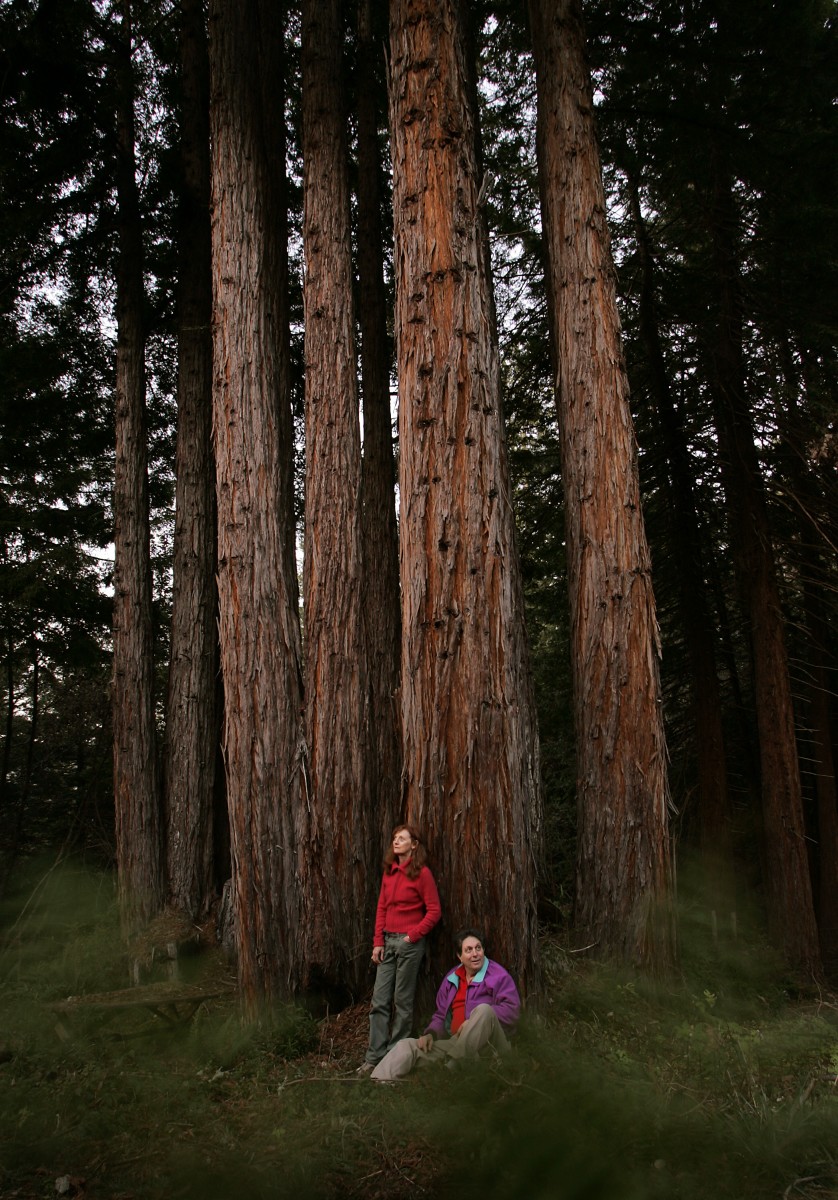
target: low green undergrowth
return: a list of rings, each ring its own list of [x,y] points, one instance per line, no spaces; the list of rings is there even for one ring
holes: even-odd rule
[[[0,971],[0,1196],[25,1200],[67,1194],[98,1200],[259,1197],[437,1197],[566,1200],[767,1200],[780,1197],[838,1198],[838,1013],[831,995],[794,988],[757,937],[714,938],[699,912],[684,912],[680,974],[665,981],[578,964],[548,943],[544,1003],[526,1017],[511,1056],[454,1072],[430,1067],[396,1087],[380,1087],[353,1075],[360,1055],[335,1045],[305,1010],[289,1005],[258,1026],[244,1028],[230,1003],[204,1007],[188,1027],[162,1031],[147,1017],[81,1022],[62,1039],[48,1003],[69,994],[125,986],[125,968],[107,880],[71,871],[7,913]]]

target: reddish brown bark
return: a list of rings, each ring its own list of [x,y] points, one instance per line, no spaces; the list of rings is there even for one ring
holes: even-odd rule
[[[387,308],[384,283],[384,234],[381,221],[382,199],[377,71],[383,60],[380,38],[376,38],[371,0],[360,0],[358,11],[357,99],[358,143],[357,158],[358,316],[361,339],[361,378],[363,401],[363,468],[364,610],[370,690],[370,744],[375,768],[371,782],[373,821],[387,836],[400,818],[401,739],[398,689],[399,685],[401,623],[399,584],[398,535],[395,505],[395,466],[393,454],[389,380],[390,359],[387,332]]]
[[[211,437],[212,422],[211,253],[209,132],[209,88],[206,34],[201,0],[182,0],[180,37],[182,114],[181,125],[182,196],[180,221],[176,478],[172,613],[165,766],[167,869],[170,902],[196,919],[203,918],[218,893],[214,840],[217,754],[219,727],[216,681],[218,669],[217,626],[215,484]]]
[[[379,831],[371,826],[365,634],[362,617],[361,461],[353,311],[346,114],[341,83],[341,6],[338,0],[304,0],[302,11],[302,78],[303,96],[306,410],[306,506],[304,583],[306,686],[306,717],[310,771],[311,838],[302,866],[304,890],[310,907],[307,941],[308,965],[312,980],[359,987],[367,974],[370,944],[367,927],[375,898]]]
[[[265,0],[213,0],[210,6],[212,172],[214,431],[217,477],[219,626],[225,698],[224,745],[230,825],[239,980],[246,1009],[254,1014],[261,999],[294,992],[304,976],[306,956],[302,898],[298,884],[300,848],[308,845],[305,756],[302,722],[301,652],[290,513],[291,423],[282,328],[287,283],[281,223],[283,163],[275,161],[282,120],[282,82],[276,42],[281,35],[274,7]]]
[[[114,511],[115,525],[113,676],[114,792],[120,903],[125,928],[130,931],[158,913],[163,901],[162,839],[154,714],[150,545],[147,464],[143,260],[140,217],[135,172],[134,102],[130,0],[122,0],[115,73],[118,99],[117,138],[118,255],[116,308],[117,324]]]
[[[671,886],[666,755],[659,680],[659,643],[649,557],[640,503],[636,453],[616,301],[615,286],[580,4],[575,0],[530,0],[538,95],[538,157],[557,375],[556,396],[561,434],[571,620],[579,811],[576,916],[579,937],[599,954],[640,962],[664,964],[671,954],[671,924],[665,915]]]
[[[538,748],[499,392],[497,342],[492,320],[491,285],[480,226],[474,116],[470,108],[459,5],[451,0],[395,0],[391,6],[390,91],[394,202],[397,350],[399,381],[401,583],[403,608],[402,662],[403,788],[405,816],[427,835],[440,885],[447,928],[475,922],[484,927],[493,952],[527,988],[535,977],[535,884],[541,820]]]

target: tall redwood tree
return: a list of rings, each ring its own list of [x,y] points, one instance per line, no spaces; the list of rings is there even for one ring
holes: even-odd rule
[[[295,991],[305,975],[306,933],[299,877],[299,847],[307,845],[306,757],[302,723],[302,671],[291,502],[292,436],[282,324],[287,309],[283,212],[284,163],[277,151],[282,144],[281,24],[268,0],[212,0],[210,11],[211,127],[212,132],[213,418],[217,475],[219,626],[225,701],[224,744],[230,828],[239,979],[246,1010],[256,1012],[260,1000]]]
[[[219,724],[217,627],[215,477],[211,437],[212,419],[211,258],[208,52],[202,0],[180,0],[181,127],[181,199],[179,228],[178,409],[172,613],[165,762],[166,831],[168,892],[171,902],[194,918],[202,918],[217,895],[215,840]]]
[[[362,475],[364,562],[364,611],[370,696],[370,744],[375,766],[370,782],[374,819],[388,834],[402,816],[398,810],[400,798],[401,754],[399,696],[401,618],[399,587],[398,534],[395,501],[395,477],[390,400],[390,351],[387,331],[388,309],[384,278],[385,235],[382,226],[382,171],[379,135],[380,117],[386,118],[386,90],[378,81],[383,65],[382,46],[375,17],[383,11],[370,0],[359,0],[357,42],[357,246],[358,316],[363,407],[363,452]]]
[[[640,962],[664,963],[671,953],[671,924],[665,913],[671,886],[671,855],[668,825],[667,763],[659,677],[659,643],[649,555],[640,505],[639,483],[603,190],[580,0],[529,0],[538,93],[538,158],[556,372],[556,397],[562,445],[577,760],[578,828],[576,920],[580,938],[603,955]]]
[[[737,243],[740,220],[731,180],[727,175],[720,147],[711,155],[712,169],[706,210],[716,297],[713,328],[709,331],[713,398],[734,562],[744,611],[749,628],[761,772],[764,880],[768,921],[789,962],[817,975],[822,970],[809,864],[791,685],[781,603],[762,475],[745,381],[743,300]]]
[[[403,613],[402,656],[403,787],[405,814],[428,836],[449,929],[474,921],[485,928],[491,949],[527,987],[535,975],[536,868],[541,822],[538,742],[525,636],[520,576],[508,480],[490,276],[482,233],[475,145],[475,117],[470,104],[461,5],[454,0],[392,0],[390,40],[390,94],[394,205],[397,352],[399,384],[401,582]]]
[[[717,650],[706,581],[703,569],[704,549],[697,515],[690,455],[665,362],[657,307],[655,248],[643,214],[639,183],[631,172],[627,181],[640,270],[638,325],[646,356],[649,390],[654,406],[659,439],[667,461],[666,483],[674,560],[678,577],[679,606],[689,663],[695,749],[698,771],[698,805],[701,852],[712,902],[716,907],[734,901],[731,892],[732,845],[721,691],[717,669]]]
[[[136,179],[132,15],[131,0],[121,0],[114,72],[117,101],[117,150],[118,252],[116,301],[117,335],[115,429],[114,533],[113,704],[115,818],[120,900],[124,924],[129,931],[152,918],[163,904],[163,859],[153,691],[153,651],[146,415],[145,337],[142,232]]]
[[[304,0],[302,8],[302,88],[304,176],[306,488],[304,565],[306,720],[309,753],[311,832],[301,866],[309,912],[306,944],[310,976],[329,985],[361,986],[367,972],[371,942],[368,927],[376,890],[380,835],[372,820],[366,647],[362,605],[363,555],[361,512],[361,459],[355,348],[346,113],[342,81],[340,0]]]

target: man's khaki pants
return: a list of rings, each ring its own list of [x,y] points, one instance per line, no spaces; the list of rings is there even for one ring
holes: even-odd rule
[[[406,1076],[417,1063],[440,1062],[452,1063],[463,1059],[476,1057],[485,1046],[489,1045],[500,1054],[506,1053],[510,1047],[503,1029],[492,1007],[488,1004],[481,1004],[476,1007],[454,1036],[450,1038],[435,1040],[428,1051],[420,1051],[417,1038],[406,1038],[399,1041],[376,1066],[370,1076],[373,1080],[389,1082]]]

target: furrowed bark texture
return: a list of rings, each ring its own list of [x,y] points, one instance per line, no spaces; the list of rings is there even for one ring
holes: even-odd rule
[[[209,132],[209,89],[206,35],[201,0],[182,0],[180,39],[182,95],[181,160],[182,165],[178,329],[178,410],[172,616],[165,768],[167,871],[170,903],[199,920],[205,917],[220,888],[215,872],[214,817],[219,720],[216,681],[218,669],[217,626],[215,480],[212,450],[212,303]]]
[[[217,473],[219,625],[225,698],[224,747],[230,824],[239,979],[246,1011],[255,1013],[261,1000],[295,991],[304,975],[305,943],[297,848],[307,846],[304,739],[301,721],[302,692],[296,579],[289,535],[294,519],[288,508],[291,464],[290,411],[280,356],[285,289],[277,191],[277,124],[282,121],[281,78],[276,71],[275,39],[281,35],[274,7],[263,0],[213,0],[210,11],[213,238],[213,428]]]
[[[375,768],[371,778],[372,823],[387,837],[400,818],[401,740],[399,694],[401,623],[399,584],[398,533],[395,504],[395,473],[390,405],[387,317],[383,258],[384,234],[381,221],[381,166],[378,137],[379,121],[377,66],[383,58],[373,23],[372,0],[360,0],[358,11],[357,194],[359,327],[361,335],[361,373],[364,429],[362,475],[364,559],[364,602],[370,694],[370,745]]]
[[[116,308],[117,338],[115,417],[116,441],[114,496],[115,527],[113,675],[114,795],[120,905],[124,928],[131,933],[156,914],[163,904],[163,859],[153,693],[153,652],[149,515],[145,397],[143,258],[139,206],[135,177],[134,101],[132,63],[131,4],[126,0],[121,5],[116,67],[118,91],[117,134],[118,255]]]
[[[506,963],[525,989],[535,977],[535,860],[540,834],[539,758],[499,393],[497,342],[491,319],[491,286],[478,219],[474,117],[469,107],[460,12],[451,0],[396,0],[391,6],[391,127],[394,193],[396,320],[399,383],[401,576],[403,613],[402,661],[403,789],[405,816],[426,834],[439,880],[448,930],[473,922],[485,928],[493,956]]]
[[[311,837],[303,866],[305,891],[310,907],[307,936],[308,967],[311,981],[360,988],[367,974],[370,940],[366,929],[375,899],[379,834],[371,825],[369,770],[368,688],[362,602],[361,462],[353,310],[346,116],[342,85],[340,0],[304,0],[302,11],[302,76],[304,175],[306,478],[304,591],[305,617],[306,715],[311,787]]]
[[[671,923],[666,912],[671,883],[666,749],[660,699],[658,634],[647,544],[641,511],[634,436],[622,350],[618,312],[580,4],[575,0],[530,0],[538,92],[538,147],[543,220],[548,257],[557,368],[556,395],[562,442],[578,773],[578,847],[576,918],[579,936],[604,956],[663,965],[671,954]]]
[[[736,244],[739,217],[729,181],[717,158],[709,218],[718,293],[718,321],[714,351],[714,395],[715,417],[723,461],[729,465],[723,475],[737,578],[750,631],[760,755],[765,863],[765,892],[769,925],[790,963],[814,974],[821,972],[820,955],[808,859],[790,677],[784,635],[782,611],[763,484],[746,390],[743,351],[743,313]]]

